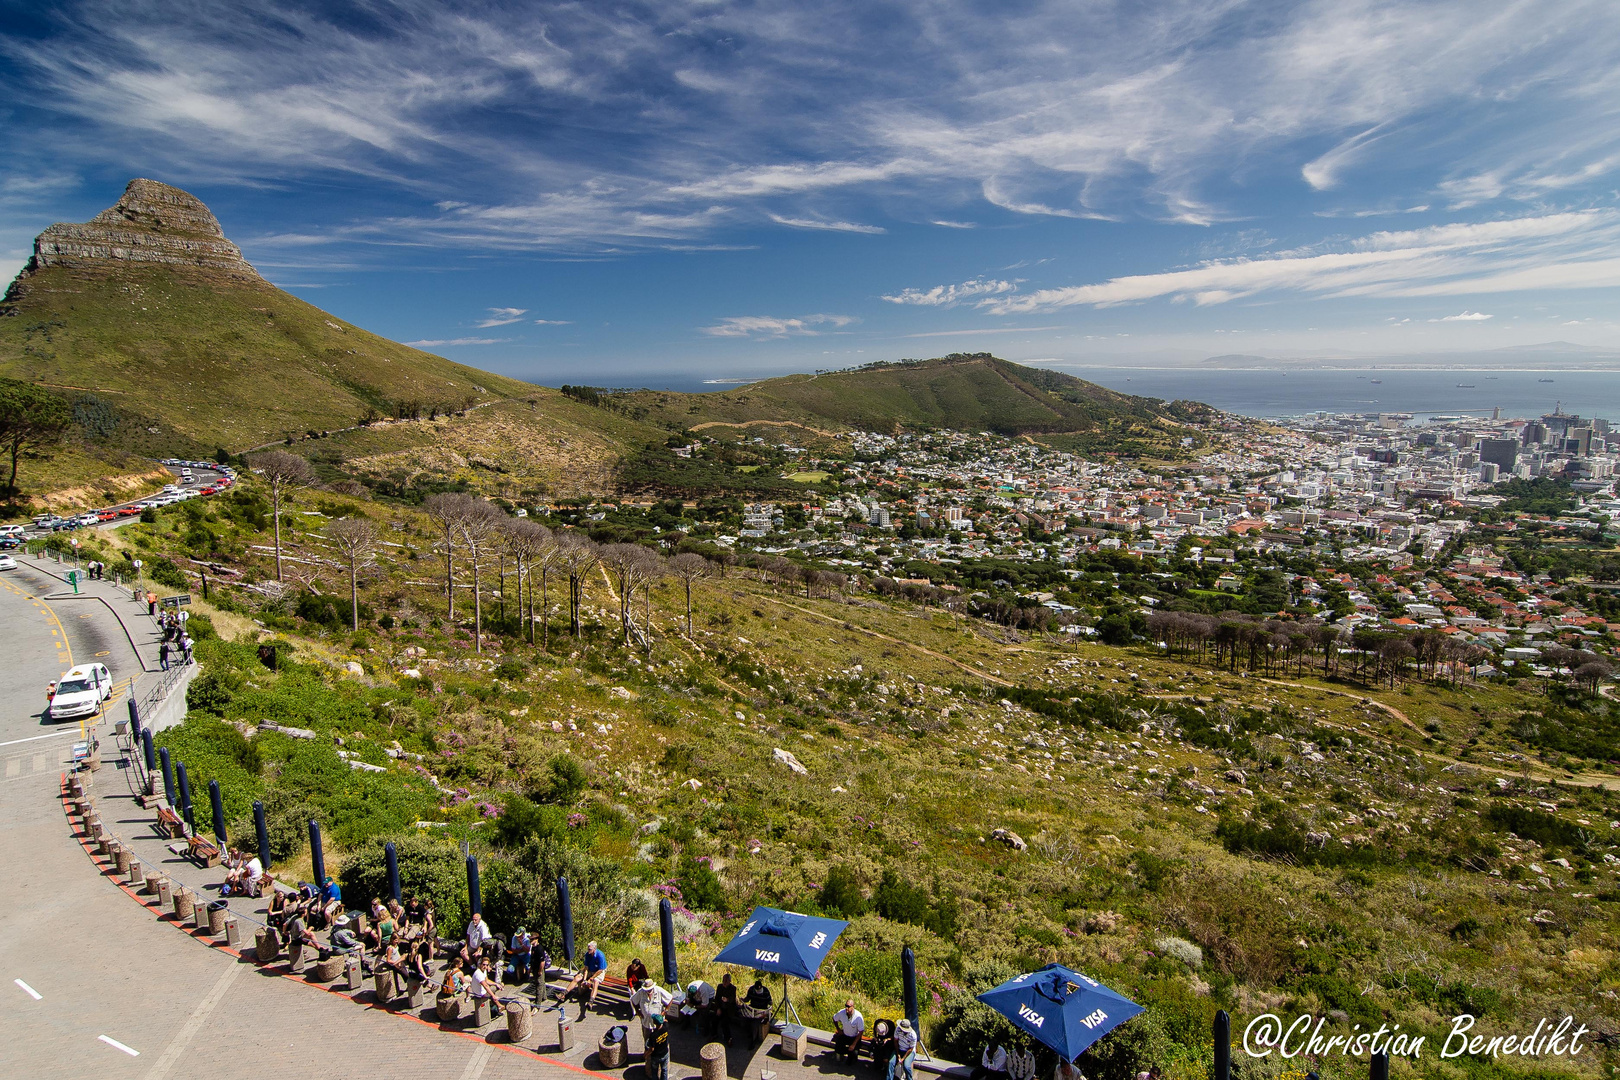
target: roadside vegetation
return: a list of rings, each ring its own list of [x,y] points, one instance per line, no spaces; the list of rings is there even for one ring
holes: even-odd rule
[[[757,902],[852,919],[820,982],[792,991],[808,1021],[824,1025],[848,994],[872,1016],[897,1014],[899,948],[917,950],[928,1044],[943,1055],[970,1059],[994,1022],[970,995],[1015,970],[1060,959],[1149,1006],[1088,1068],[1088,1075],[1124,1080],[1149,1064],[1186,1080],[1205,1075],[1212,1013],[1310,1012],[1443,1033],[1460,1010],[1499,1028],[1577,1007],[1591,1028],[1615,1030],[1617,885],[1611,715],[1576,683],[1456,686],[1410,665],[1392,681],[1321,671],[1319,655],[1268,667],[1159,646],[1153,635],[1120,646],[996,622],[934,597],[885,587],[870,570],[735,558],[703,536],[742,509],[728,499],[604,513],[584,504],[521,520],[466,495],[389,502],[307,486],[283,497],[283,580],[275,581],[272,506],[264,484],[252,476],[227,496],[173,506],[96,542],[111,568],[130,554],[192,591],[204,619],[188,720],[161,737],[200,791],[220,780],[231,836],[251,837],[251,801],[266,802],[277,874],[290,882],[310,875],[305,821],[323,822],[329,862],[355,900],[382,889],[381,843],[397,840],[407,887],[431,893],[453,926],[466,908],[460,842],[480,857],[486,910],[497,927],[535,926],[555,952],[554,878],[569,876],[580,934],[604,940],[614,963],[656,954],[656,899],[676,901],[683,978],[719,975],[707,960]],[[1395,1062],[1396,1073],[1596,1074],[1610,1051],[1597,1046],[1571,1063]],[[366,523],[378,542],[353,570],[333,534],[343,520]],[[470,513],[495,530],[474,545],[455,513]],[[1326,1059],[1323,1076],[1360,1075],[1364,1064]],[[545,542],[527,550],[515,538],[538,527]],[[446,597],[447,536],[455,614]],[[684,580],[674,559],[700,563]]]

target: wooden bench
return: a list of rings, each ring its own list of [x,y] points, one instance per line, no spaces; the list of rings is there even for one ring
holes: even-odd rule
[[[187,844],[189,856],[199,863],[202,867],[213,867],[221,861],[221,851],[215,843],[199,835],[190,837]]]
[[[183,822],[173,810],[166,806],[158,808],[156,826],[160,834],[170,839],[177,839],[183,837],[185,832],[185,827]]]

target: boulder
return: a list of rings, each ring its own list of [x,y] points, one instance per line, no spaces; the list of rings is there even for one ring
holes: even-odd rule
[[[789,751],[776,747],[772,752],[774,762],[784,766],[797,775],[808,775],[808,769]]]
[[[1000,843],[1017,852],[1026,852],[1028,846],[1022,837],[1012,830],[1004,828],[996,828],[991,834],[990,839],[995,842]]]

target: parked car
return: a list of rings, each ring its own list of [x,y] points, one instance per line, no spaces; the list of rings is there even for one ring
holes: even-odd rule
[[[6,571],[18,569],[18,564],[13,556],[5,554],[0,554],[0,571]]]

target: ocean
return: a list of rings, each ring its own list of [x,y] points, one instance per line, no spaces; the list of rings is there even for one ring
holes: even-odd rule
[[[1093,368],[1050,365],[1055,369],[1124,393],[1169,399],[1193,399],[1231,413],[1263,418],[1289,417],[1321,411],[1332,413],[1411,413],[1418,421],[1434,415],[1490,416],[1496,406],[1504,418],[1530,418],[1553,412],[1560,404],[1566,412],[1589,418],[1620,420],[1620,372],[1584,370],[1422,369],[1295,370],[1168,368]]]

